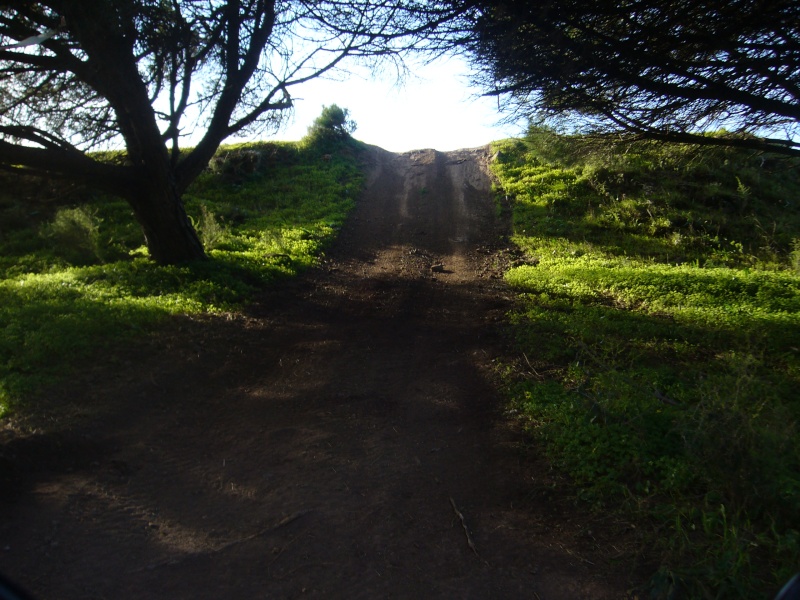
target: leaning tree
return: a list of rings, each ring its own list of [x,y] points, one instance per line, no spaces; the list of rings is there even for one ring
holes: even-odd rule
[[[800,156],[800,4],[795,0],[619,0],[610,3],[593,0],[506,0],[497,3],[477,0],[472,25],[475,35],[460,48],[467,50],[478,69],[477,79],[488,92],[504,99],[514,114],[583,121],[604,132],[632,132],[643,137],[697,143],[731,144]],[[710,130],[728,130],[732,135],[704,135]]]
[[[423,47],[439,37],[455,12],[449,2],[419,2],[398,0],[49,0],[38,2],[2,3],[0,14],[0,167],[26,173],[54,175],[90,184],[127,200],[143,230],[151,258],[164,265],[205,258],[204,250],[183,208],[181,197],[227,137],[276,127],[291,106],[294,87],[342,67],[345,60],[395,57],[406,49]],[[97,160],[90,150],[123,142],[126,152],[125,163],[113,164]],[[193,149],[183,149],[180,143],[192,135]]]

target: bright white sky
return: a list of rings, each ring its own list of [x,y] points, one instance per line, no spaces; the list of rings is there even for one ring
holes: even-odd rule
[[[391,75],[379,80],[369,79],[369,75],[355,75],[344,81],[314,80],[292,89],[295,100],[295,112],[293,121],[271,139],[291,141],[300,140],[325,105],[335,104],[350,111],[350,116],[358,125],[353,137],[363,142],[397,152],[428,148],[444,151],[481,146],[492,141],[520,135],[523,127],[497,124],[503,116],[497,112],[496,99],[478,97],[479,90],[468,86],[468,67],[462,59],[439,59],[430,65],[415,68],[411,77],[399,88]]]

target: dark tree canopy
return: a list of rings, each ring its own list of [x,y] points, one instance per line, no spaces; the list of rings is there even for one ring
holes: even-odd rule
[[[152,257],[163,264],[203,258],[205,253],[182,207],[180,196],[208,163],[222,141],[231,135],[275,129],[292,105],[292,91],[307,80],[336,71],[348,60],[392,59],[409,48],[430,47],[455,13],[449,3],[376,0],[50,0],[1,4],[0,15],[0,167],[61,176],[89,183],[128,199],[143,230]],[[121,139],[127,152],[127,163],[115,165],[97,162],[87,151]],[[180,142],[193,133],[194,149],[183,151]]]
[[[517,115],[579,119],[602,131],[631,132],[650,138],[703,143],[726,143],[798,155],[800,149],[800,4],[795,0],[622,0],[612,3],[593,0],[508,0],[501,2],[480,2],[472,25],[476,35],[465,47],[480,70],[477,79],[487,92],[502,97]],[[723,129],[737,135],[703,136],[703,132]]]

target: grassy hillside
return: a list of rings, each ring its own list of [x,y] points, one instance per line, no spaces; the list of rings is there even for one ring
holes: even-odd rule
[[[577,137],[557,136],[545,130],[532,130],[527,139],[497,143],[494,170],[499,180],[498,191],[513,203],[514,241],[525,255],[522,263],[507,273],[507,280],[520,294],[512,322],[524,357],[510,384],[514,407],[556,464],[573,477],[582,497],[600,510],[620,510],[650,531],[663,565],[651,582],[653,597],[730,598],[769,598],[800,566],[800,241],[800,162],[720,148],[707,150],[646,143],[605,146]]]
[[[259,286],[312,265],[350,210],[361,183],[356,146],[348,141],[323,161],[321,148],[307,140],[305,144],[257,144],[224,147],[184,197],[187,209],[213,261],[178,267],[158,267],[147,259],[142,235],[126,202],[56,181],[26,180],[5,175],[0,193],[0,417],[12,405],[43,385],[53,382],[106,346],[155,329],[168,315],[226,311],[246,300]]]

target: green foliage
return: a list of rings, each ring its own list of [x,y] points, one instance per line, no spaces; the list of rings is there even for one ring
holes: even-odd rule
[[[575,129],[617,135],[626,132],[660,140],[708,142],[705,134],[692,132],[728,127],[736,133],[717,131],[713,142],[800,157],[800,150],[795,74],[800,54],[782,41],[800,36],[800,25],[794,0],[775,0],[765,3],[706,0],[702,2],[665,2],[661,0],[638,0],[634,2],[599,3],[594,0],[563,0],[547,4],[547,9],[533,10],[528,0],[507,0],[500,4],[482,0],[470,33],[455,44],[471,59],[475,78],[485,92],[505,97],[514,114]],[[718,61],[722,53],[730,59],[723,67]],[[787,73],[786,78],[776,82],[774,73]]]
[[[303,141],[306,146],[315,147],[323,151],[333,150],[343,143],[349,141],[356,128],[356,124],[350,117],[349,110],[341,108],[335,104],[324,106],[320,115],[309,128],[306,136]]]
[[[680,592],[687,597],[760,598],[800,568],[798,548],[800,525],[800,405],[796,391],[800,388],[800,277],[796,268],[800,171],[795,161],[724,149],[698,151],[687,147],[640,143],[614,147],[534,129],[527,139],[500,142],[494,168],[504,192],[514,200],[514,240],[526,254],[526,263],[509,271],[506,279],[521,295],[511,321],[531,372],[512,384],[512,396],[534,435],[545,441],[552,460],[573,477],[584,498],[606,509],[616,505],[655,527],[664,565],[652,582],[654,598]]]
[[[79,263],[90,263],[100,258],[100,240],[99,231],[100,223],[94,211],[84,205],[76,208],[59,208],[52,221],[41,228],[41,235],[51,241],[54,246],[53,250],[70,262]]]
[[[209,170],[215,174],[230,182],[241,183],[244,179],[258,171],[262,160],[262,154],[257,151],[245,148],[236,148],[221,151],[210,161]]]
[[[212,250],[218,247],[225,239],[227,232],[227,228],[222,224],[211,210],[204,204],[200,204],[200,218],[199,223],[196,223],[196,228],[205,249]]]
[[[0,415],[43,385],[52,383],[104,348],[155,329],[170,315],[231,310],[247,300],[257,288],[276,279],[294,275],[315,262],[352,207],[362,181],[355,153],[341,153],[321,164],[316,153],[298,148],[297,144],[250,144],[223,148],[207,172],[201,175],[184,197],[186,208],[213,260],[193,265],[159,267],[147,259],[141,233],[126,203],[80,190],[68,198],[78,206],[59,206],[60,198],[21,197],[17,178],[8,178],[0,195]],[[217,167],[236,156],[256,154],[258,168],[233,174]]]
[[[792,250],[790,255],[791,263],[792,267],[796,273],[800,274],[800,238],[793,238],[792,243]]]

